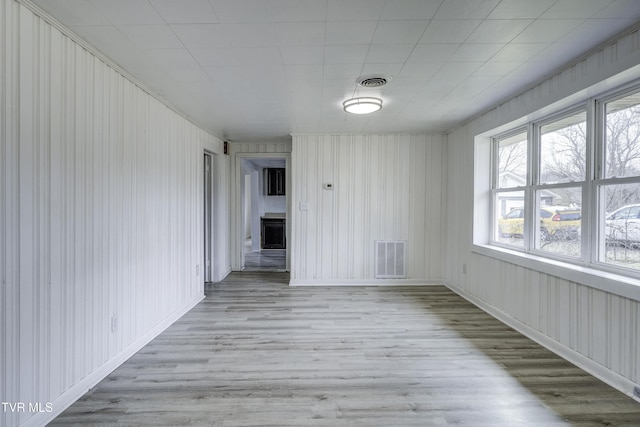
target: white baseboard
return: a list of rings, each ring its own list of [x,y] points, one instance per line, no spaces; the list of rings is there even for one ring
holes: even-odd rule
[[[204,298],[204,294],[198,296],[177,310],[112,358],[78,382],[51,402],[53,410],[52,412],[40,412],[29,418],[25,423],[21,424],[22,427],[31,427],[42,426],[52,421],[59,415],[122,364],[175,322],[188,312]]]
[[[640,397],[634,395],[634,388],[637,387],[633,382],[582,354],[521,322],[508,314],[489,304],[483,300],[449,283],[444,283],[447,287],[473,304],[505,324],[509,326],[556,354],[621,392],[640,402]]]
[[[289,284],[291,287],[314,286],[388,286],[440,286],[444,285],[443,280],[406,279],[355,279],[351,280],[347,279],[330,279],[308,280],[298,280],[292,279]]]

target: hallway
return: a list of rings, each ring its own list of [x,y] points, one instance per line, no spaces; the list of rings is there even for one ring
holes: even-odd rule
[[[419,287],[329,287],[304,288],[288,287],[289,275],[284,273],[245,272],[231,274],[223,282],[207,286],[205,299],[63,413],[51,425],[77,425],[232,426],[444,426],[448,425],[505,426],[637,425],[640,418],[640,404],[589,375],[496,320],[443,286]]]
[[[251,241],[246,239],[244,246],[244,271],[277,271],[284,272],[286,269],[286,249],[264,249],[260,251],[251,251]]]

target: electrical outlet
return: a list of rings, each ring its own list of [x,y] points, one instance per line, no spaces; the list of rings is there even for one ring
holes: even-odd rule
[[[118,321],[116,313],[111,316],[110,329],[111,329],[111,333],[116,333],[118,328]]]
[[[196,276],[199,276],[200,273],[199,270],[200,265],[198,263],[195,267]]]

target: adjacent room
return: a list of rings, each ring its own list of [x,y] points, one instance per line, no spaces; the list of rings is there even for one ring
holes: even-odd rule
[[[640,425],[640,1],[625,0],[0,0],[0,426],[56,425],[418,426]]]

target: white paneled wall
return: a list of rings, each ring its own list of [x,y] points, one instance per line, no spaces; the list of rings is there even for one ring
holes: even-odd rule
[[[297,285],[313,284],[412,283],[440,282],[444,277],[444,220],[446,139],[445,135],[293,135],[291,185],[292,193],[292,238],[291,283]],[[403,280],[375,280],[374,261],[376,240],[407,240],[407,278]],[[332,184],[333,190],[324,189],[324,184]]]
[[[640,302],[614,293],[593,288],[585,284],[553,276],[546,271],[538,271],[472,252],[472,236],[474,169],[474,136],[531,114],[571,95],[574,102],[634,78],[640,78],[640,38],[637,32],[628,35],[530,90],[504,103],[488,113],[448,134],[448,166],[447,183],[451,196],[447,201],[448,220],[447,224],[446,279],[453,288],[488,311],[628,394],[632,395],[634,385],[640,384]]]
[[[40,425],[79,396],[203,297],[202,262],[202,207],[203,149],[219,152],[221,142],[179,116],[94,55],[23,6],[11,0],[0,0],[0,263],[2,283],[0,295],[0,401],[41,406],[14,411],[0,411],[0,426]],[[217,155],[217,178],[229,173],[229,160]],[[217,231],[228,229],[228,214],[219,209]],[[228,187],[219,182],[217,197],[228,207]],[[228,254],[218,259],[219,266],[229,268]],[[228,253],[228,234],[226,244],[219,244],[221,252]]]

